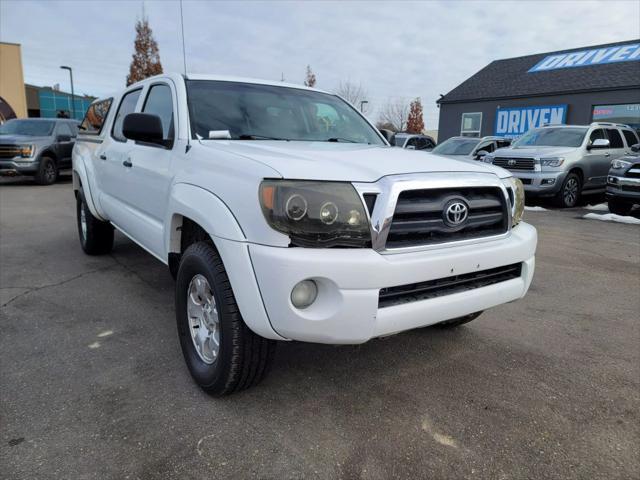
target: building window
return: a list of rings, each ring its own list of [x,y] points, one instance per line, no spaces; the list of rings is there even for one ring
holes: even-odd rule
[[[624,124],[628,125],[637,130],[640,131],[640,103],[634,104],[604,105],[597,105],[593,107],[592,116],[592,122],[608,122]]]
[[[462,136],[476,137],[480,137],[482,120],[482,114],[483,113],[479,112],[474,113],[462,113],[461,132],[460,132]]]

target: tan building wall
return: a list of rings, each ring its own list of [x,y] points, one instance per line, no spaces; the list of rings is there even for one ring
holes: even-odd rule
[[[27,107],[24,81],[21,57],[21,48],[19,44],[3,43],[0,42],[0,95],[10,106],[16,114],[18,118],[27,118]]]

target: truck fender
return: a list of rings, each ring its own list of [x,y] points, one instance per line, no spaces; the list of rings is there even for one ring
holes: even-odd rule
[[[89,209],[93,215],[100,220],[104,221],[108,221],[98,210],[93,196],[96,194],[92,189],[85,163],[82,158],[75,157],[73,160],[73,168],[72,172],[73,176],[73,188],[76,193],[80,190],[82,190],[85,200]]]
[[[201,187],[186,183],[178,183],[173,186],[170,196],[168,216],[165,220],[165,249],[166,253],[180,252],[180,245],[182,217],[186,217],[199,225],[211,236],[236,241],[246,241],[245,235],[233,214],[224,202],[213,193]]]
[[[285,340],[273,328],[266,312],[250,258],[246,237],[233,213],[221,199],[213,193],[194,184],[180,183],[174,185],[170,196],[168,213],[165,222],[165,250],[168,255],[181,252],[181,231],[182,221],[185,216],[197,224],[209,234],[225,266],[241,314],[248,327],[254,332],[262,337],[277,340]]]

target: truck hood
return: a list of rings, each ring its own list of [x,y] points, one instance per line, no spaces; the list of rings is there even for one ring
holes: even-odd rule
[[[496,150],[494,156],[499,157],[530,158],[545,157],[564,156],[576,151],[577,147],[564,147],[542,146],[532,147],[513,148],[509,147]]]
[[[47,141],[51,138],[47,136],[38,136],[16,135],[0,135],[0,144],[12,144],[10,145],[19,144],[39,144]]]
[[[488,164],[448,158],[424,152],[408,150],[393,147],[343,143],[289,141],[243,141],[205,140],[200,142],[205,148],[221,150],[248,158],[268,166],[277,172],[281,177],[290,179],[364,182],[374,182],[387,175],[418,173],[450,172],[455,173],[466,172],[494,174],[502,178],[510,176],[508,172]]]

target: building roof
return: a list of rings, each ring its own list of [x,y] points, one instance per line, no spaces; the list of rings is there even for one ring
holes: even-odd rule
[[[72,93],[61,90],[60,89],[56,90],[49,86],[38,86],[30,84],[25,84],[26,89],[33,89],[38,91],[45,90],[55,92],[55,94],[70,96]],[[79,99],[93,100],[98,98],[94,96],[77,93],[75,93],[75,97]]]
[[[528,72],[547,56],[629,44],[638,44],[640,40],[627,41],[544,53],[494,61],[442,97],[436,102],[442,104],[549,95],[553,94],[572,93],[633,88],[640,88],[640,61],[626,61],[568,68],[558,68],[545,71]]]

